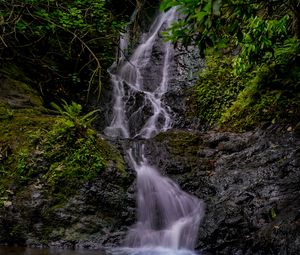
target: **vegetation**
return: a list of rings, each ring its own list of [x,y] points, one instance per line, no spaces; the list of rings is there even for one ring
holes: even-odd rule
[[[200,51],[207,61],[206,69],[201,74],[195,88],[195,96],[198,107],[197,114],[204,123],[216,123],[221,127],[226,129],[245,130],[252,128],[266,121],[274,123],[281,122],[295,124],[300,120],[299,107],[300,98],[299,91],[299,83],[300,71],[298,62],[300,58],[300,28],[299,1],[293,0],[278,1],[228,0],[163,0],[161,7],[164,11],[176,5],[178,9],[185,16],[174,24],[164,36],[175,43],[180,42],[186,45],[194,44],[199,46]]]
[[[73,102],[69,104],[64,100],[61,106],[50,101],[61,102],[61,98],[65,98],[69,101],[79,101],[88,100],[92,91],[100,95],[102,83],[105,79],[105,70],[113,61],[120,34],[133,10],[135,3],[126,0],[121,3],[116,0],[69,0],[65,1],[55,0],[10,0],[0,2],[0,159],[0,197],[6,197],[5,193],[12,188],[18,190],[38,180],[45,185],[49,185],[49,194],[65,197],[68,192],[73,192],[83,183],[95,178],[112,162],[124,173],[123,159],[90,127],[98,110],[83,114],[82,105]],[[53,111],[44,108],[52,106],[61,116],[54,116]]]
[[[231,43],[235,43],[242,47],[242,52],[246,53],[244,56],[249,62],[254,62],[264,57],[269,52],[273,52],[273,45],[281,45],[286,39],[294,36],[300,38],[299,29],[300,20],[298,15],[299,9],[299,4],[297,0],[274,1],[270,0],[267,1],[239,0],[163,0],[161,7],[164,10],[177,5],[179,10],[186,16],[173,25],[170,31],[168,38],[174,41],[182,40],[185,45],[190,44],[193,40],[197,44],[203,53],[212,46],[219,48],[226,48]]]
[[[237,77],[231,72],[230,72],[233,59],[232,57],[224,58],[217,58],[207,57],[206,62],[206,68],[201,72],[199,76],[199,80],[195,87],[194,92],[194,100],[196,104],[197,111],[200,121],[204,124],[210,124],[212,125],[215,121],[219,120],[223,112],[235,101],[238,94],[240,90],[244,89],[244,79]]]
[[[10,0],[8,1],[0,1],[0,49],[1,71],[14,78],[30,83],[40,90],[42,94],[53,99],[58,99],[66,96],[73,98],[83,91],[87,96],[93,87],[100,92],[105,70],[113,62],[115,48],[118,42],[119,34],[132,10],[133,5],[125,1],[123,10],[114,9],[115,0],[70,0],[66,1],[54,0]]]
[[[64,99],[62,107],[54,103],[50,104],[63,116],[70,121],[79,129],[81,129],[85,131],[87,128],[90,128],[93,121],[96,117],[95,114],[101,110],[98,109],[90,112],[83,116],[81,116],[82,109],[81,105],[74,102],[73,102],[69,105]]]
[[[0,77],[0,212],[1,216],[0,241],[3,243],[24,245],[29,236],[35,240],[36,235],[40,243],[48,243],[53,240],[63,239],[72,240],[84,239],[85,235],[76,230],[74,235],[65,229],[73,227],[71,222],[58,219],[58,210],[65,210],[72,198],[80,196],[83,189],[96,183],[102,183],[118,190],[117,194],[122,197],[124,193],[122,188],[128,180],[128,174],[124,169],[124,162],[120,153],[100,137],[91,126],[98,110],[83,114],[82,106],[74,102],[69,104],[64,101],[60,104],[53,104],[58,114],[43,107],[43,101],[36,91],[24,83],[8,78]],[[111,216],[102,215],[102,209],[111,207],[102,204],[98,205],[97,198],[88,200],[88,208],[95,206],[99,217],[95,217],[95,222],[90,223],[89,233],[94,233],[102,229]],[[107,204],[116,202],[109,196],[104,198]],[[40,222],[42,226],[38,230],[34,227],[36,222]],[[110,188],[103,188],[105,191]]]
[[[296,126],[300,119],[300,109],[299,105],[300,99],[299,89],[300,83],[300,67],[298,63],[290,62],[289,65],[278,65],[274,64],[270,65],[264,65],[251,72],[251,76],[245,80],[245,88],[241,90],[237,98],[227,110],[222,113],[221,119],[219,121],[219,125],[225,129],[229,127],[235,130],[248,130],[265,123]]]
[[[0,185],[0,197],[5,197],[5,193],[13,187],[14,191],[17,192],[27,186],[37,182],[48,186],[49,196],[55,196],[58,201],[63,201],[66,197],[77,190],[82,184],[95,178],[108,167],[109,162],[113,162],[118,168],[121,174],[125,175],[123,159],[114,149],[98,136],[96,132],[91,128],[91,123],[93,119],[93,114],[97,111],[93,111],[81,117],[81,105],[74,103],[68,105],[65,101],[62,108],[56,104],[56,108],[60,109],[63,117],[42,116],[36,114],[28,115],[24,118],[17,113],[3,121],[0,126],[0,130],[8,130],[1,137],[1,163],[0,174],[1,178]],[[15,147],[12,140],[18,137],[19,142]]]

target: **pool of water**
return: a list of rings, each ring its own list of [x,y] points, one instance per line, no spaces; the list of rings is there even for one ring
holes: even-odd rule
[[[175,249],[160,247],[148,247],[132,248],[128,248],[125,247],[121,248],[117,248],[106,251],[108,255],[200,255],[193,251],[188,250],[184,249]]]
[[[0,255],[198,255],[195,252],[187,250],[176,250],[165,248],[160,247],[130,248],[119,248],[106,250],[87,250],[81,249],[83,250],[61,249],[52,248],[42,249],[36,248],[14,247],[0,247]]]
[[[101,250],[81,250],[61,249],[50,248],[46,249],[33,248],[17,247],[1,247],[0,245],[0,255],[106,255],[105,251]]]

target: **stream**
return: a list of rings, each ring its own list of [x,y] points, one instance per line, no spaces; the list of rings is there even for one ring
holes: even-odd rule
[[[123,54],[128,44],[125,34],[120,43],[121,53],[118,60],[112,67],[110,71],[113,88],[113,109],[111,123],[104,131],[107,136],[120,140],[129,138],[133,141],[131,148],[126,151],[127,159],[137,175],[137,222],[130,229],[125,240],[125,247],[131,248],[117,248],[114,253],[137,254],[170,254],[179,253],[190,254],[195,246],[199,225],[204,213],[204,206],[201,200],[181,190],[175,182],[159,173],[159,170],[149,164],[144,152],[144,146],[140,138],[148,139],[161,132],[166,131],[172,127],[171,111],[164,101],[164,95],[168,91],[169,75],[174,59],[174,47],[170,42],[164,43],[161,34],[177,17],[176,9],[172,8],[168,12],[160,14],[154,21],[148,33],[143,34],[139,45],[128,60]]]
[[[204,203],[198,198],[185,192],[173,181],[167,177],[161,175],[159,170],[150,164],[145,154],[143,142],[157,134],[166,131],[172,127],[172,114],[169,106],[165,104],[164,96],[168,89],[170,78],[170,71],[174,65],[174,46],[169,42],[164,42],[161,34],[177,17],[176,9],[172,8],[167,12],[159,14],[150,28],[149,32],[142,35],[138,46],[130,57],[124,56],[128,46],[128,37],[125,33],[120,40],[120,54],[115,62],[109,70],[113,91],[113,103],[110,125],[104,129],[104,133],[108,138],[116,140],[120,143],[130,139],[131,145],[129,149],[124,148],[128,164],[136,171],[137,205],[137,221],[128,231],[122,247],[106,250],[105,254],[158,255],[169,255],[173,254],[184,255],[194,254],[199,226],[204,214]],[[85,255],[104,254],[104,251],[41,249],[17,248],[4,248],[0,248],[0,254],[7,255]]]
[[[103,86],[101,102],[91,99],[87,110],[97,105],[101,110],[93,125],[99,134],[86,129],[67,118],[60,118],[43,110],[38,92],[30,88],[32,84],[27,76],[16,78],[12,67],[12,76],[2,73],[0,87],[3,123],[0,138],[0,170],[1,174],[0,217],[0,255],[229,255],[295,255],[300,253],[300,123],[298,118],[285,123],[284,111],[290,116],[299,116],[297,104],[283,104],[298,95],[291,94],[299,83],[290,83],[298,73],[296,58],[287,64],[269,63],[258,69],[257,75],[233,76],[229,58],[231,52],[224,51],[226,58],[210,56],[211,68],[201,73],[207,62],[201,58],[199,48],[194,45],[185,48],[180,41],[174,45],[164,40],[163,33],[173,21],[181,18],[174,8],[153,17],[159,1],[137,1],[148,3],[142,9],[137,8],[128,26],[129,31],[123,30],[114,62],[108,70],[112,86]],[[227,102],[224,109],[215,108],[217,114],[231,113],[227,117],[234,121],[222,128],[206,123],[206,105],[218,105]],[[254,129],[243,124],[257,121],[250,116],[258,116],[267,116]],[[236,106],[245,118],[240,118],[232,111]],[[221,79],[224,73],[223,83],[215,82],[215,74]],[[231,98],[233,91],[240,93],[237,99]],[[269,110],[277,116],[273,119],[266,114]],[[247,128],[247,132],[235,132],[243,127]],[[228,80],[228,87],[219,87]],[[202,92],[205,104],[200,103]],[[58,93],[70,95],[66,90]],[[246,102],[240,106],[244,95]],[[82,97],[77,93],[73,99]],[[277,106],[284,110],[276,112]],[[80,117],[81,121],[90,115]]]

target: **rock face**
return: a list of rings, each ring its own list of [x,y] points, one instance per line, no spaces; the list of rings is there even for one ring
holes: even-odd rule
[[[105,246],[113,246],[121,242],[125,234],[126,226],[132,224],[134,219],[134,199],[130,187],[133,180],[132,176],[123,177],[116,168],[112,166],[104,171],[95,179],[83,185],[78,191],[73,193],[64,201],[58,204],[55,196],[49,197],[49,191],[47,186],[37,181],[27,186],[23,187],[21,191],[10,191],[4,202],[0,207],[0,243],[5,244],[26,244],[32,246],[52,246],[74,248],[97,248]]]
[[[299,135],[290,133],[278,134],[271,130],[251,132],[240,134],[209,131],[204,133],[188,131],[171,130],[146,141],[140,140],[145,144],[147,156],[162,172],[178,182],[183,189],[203,199],[206,204],[206,214],[200,228],[197,248],[204,254],[300,254],[300,171],[300,144]],[[105,171],[101,172],[98,177],[86,183],[76,192],[68,196],[64,203],[57,204],[57,198],[48,196],[48,187],[36,180],[22,190],[14,190],[13,185],[10,190],[6,190],[6,197],[1,196],[0,219],[0,243],[19,243],[37,246],[46,245],[62,247],[95,248],[120,245],[128,228],[134,221],[134,175],[122,176],[113,164]],[[131,147],[130,141],[126,141],[118,147]]]
[[[175,47],[174,63],[170,71],[170,77],[169,88],[165,96],[165,101],[166,105],[168,105],[172,115],[173,128],[189,128],[196,129],[200,127],[197,119],[193,116],[189,116],[191,106],[190,97],[192,93],[193,87],[198,78],[198,72],[205,67],[205,61],[200,56],[198,48],[195,46],[184,47],[180,44]]]
[[[134,177],[131,170],[125,166],[122,156],[108,143],[92,129],[84,129],[76,128],[70,120],[48,115],[38,94],[27,85],[8,78],[0,77],[0,244],[16,244],[36,246],[47,246],[96,248],[117,245],[123,240],[127,225],[131,225],[134,221],[134,212],[135,204],[133,190]],[[51,144],[49,134],[56,134]],[[62,125],[56,126],[59,118]],[[84,178],[92,173],[91,178]]]
[[[170,131],[166,133],[160,134],[147,144],[148,156],[162,171],[173,179],[177,180],[183,189],[194,194],[206,202],[206,215],[199,231],[199,239],[197,248],[208,254],[300,254],[300,177],[299,166],[300,155],[299,148],[300,140],[291,134],[274,134],[269,131],[260,131],[241,134],[208,132],[204,133],[177,131]]]
[[[185,114],[189,103],[185,101],[188,89],[194,81],[194,74],[204,65],[193,49],[183,49],[178,46],[175,55],[176,62],[171,71],[170,89],[166,94],[164,100],[170,107],[174,121],[173,126],[184,130],[171,130],[146,141],[140,140],[146,147],[147,158],[165,174],[177,181],[184,190],[191,193],[204,200],[206,204],[206,215],[200,228],[197,249],[206,254],[300,254],[300,154],[299,125],[295,132],[279,133],[275,130],[259,130],[241,134],[210,131],[204,133],[186,130],[189,128],[194,130],[200,127],[196,120],[187,120]],[[6,190],[0,190],[0,243],[57,246],[62,247],[95,248],[120,245],[128,228],[134,221],[135,196],[134,175],[127,165],[127,176],[121,175],[115,164],[111,164],[95,178],[83,184],[74,192],[63,198],[49,196],[49,187],[36,178],[18,188],[11,182]],[[18,117],[7,111],[7,106],[18,108],[27,108],[33,105],[42,105],[38,97],[34,101],[27,96],[28,90],[15,93],[5,82],[0,81],[0,90],[7,92],[0,95],[1,110],[0,120],[6,120],[9,124],[10,119]],[[0,147],[0,177],[2,177],[2,164],[11,154],[12,146],[3,143]],[[39,160],[38,149],[34,155],[39,168],[43,169],[47,161]],[[130,140],[119,144],[119,151],[131,146]],[[101,130],[108,124],[101,120],[97,127]],[[106,108],[111,108],[108,95]],[[154,60],[161,58],[159,54],[153,56]],[[7,134],[3,127],[0,134]],[[18,132],[24,132],[17,126]],[[19,115],[28,114],[22,111]],[[136,94],[135,99],[140,99]]]

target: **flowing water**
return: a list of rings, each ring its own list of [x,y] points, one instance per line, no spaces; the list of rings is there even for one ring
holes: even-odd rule
[[[158,73],[149,73],[150,66],[154,64],[152,59],[154,48],[158,42],[162,40],[159,33],[163,27],[169,26],[176,16],[176,11],[173,9],[160,15],[155,21],[150,29],[150,32],[144,35],[141,43],[129,60],[121,54],[120,59],[112,67],[110,72],[113,88],[114,101],[113,112],[113,118],[110,125],[105,130],[106,135],[116,137],[128,138],[132,136],[140,136],[145,138],[149,138],[158,132],[165,131],[171,127],[171,119],[168,111],[168,107],[163,104],[162,99],[163,95],[167,92],[168,86],[168,70],[171,63],[173,48],[170,43],[164,43],[162,51],[163,56],[159,68]],[[123,47],[127,47],[126,36],[123,35],[120,44],[121,53],[127,50]],[[146,120],[143,116],[150,110],[152,112]],[[153,76],[161,79],[154,79]],[[139,102],[135,101],[140,98]],[[140,124],[140,120],[143,120]]]
[[[161,37],[161,31],[168,27],[176,18],[176,9],[171,9],[167,12],[160,14],[155,20],[148,33],[144,34],[139,45],[129,59],[124,56],[128,43],[124,34],[121,40],[119,60],[111,67],[110,71],[113,88],[114,103],[111,123],[104,131],[107,136],[124,139],[129,138],[141,138],[148,139],[160,132],[168,130],[172,124],[170,109],[164,102],[164,96],[168,89],[170,70],[173,64],[174,48],[171,43],[164,43]],[[137,143],[127,152],[129,160],[137,174],[137,223],[129,230],[125,242],[125,248],[120,248],[113,251],[114,254],[185,254],[191,254],[195,244],[199,225],[204,213],[203,204],[199,199],[182,191],[177,184],[168,178],[161,175],[157,169],[149,164],[145,156],[143,144]]]
[[[98,255],[110,253],[114,255],[194,255],[193,249],[196,241],[198,228],[204,213],[203,204],[199,199],[182,191],[177,184],[168,178],[161,175],[157,169],[149,164],[144,152],[144,146],[139,143],[141,139],[136,139],[132,147],[127,153],[130,162],[137,174],[137,223],[131,227],[124,242],[124,247],[105,251],[38,249],[7,247],[0,247],[0,254],[11,255]],[[118,139],[124,139],[131,138],[134,142],[136,138],[148,139],[160,132],[168,130],[172,125],[170,109],[164,102],[164,96],[168,89],[174,54],[174,48],[172,44],[163,42],[160,32],[169,26],[176,18],[176,10],[172,9],[167,12],[159,15],[155,20],[149,31],[142,36],[140,44],[129,59],[124,54],[128,46],[128,39],[126,34],[122,35],[118,60],[111,68],[110,71],[113,88],[114,101],[111,124],[104,130],[106,135]]]

